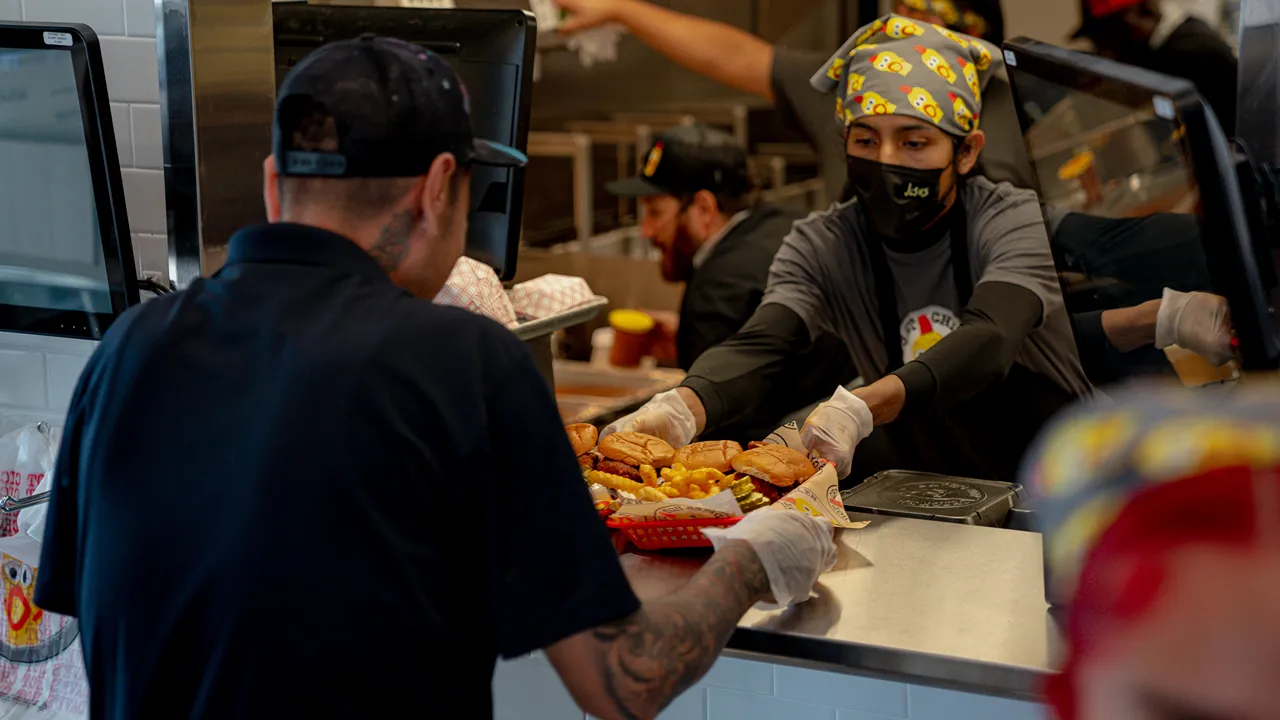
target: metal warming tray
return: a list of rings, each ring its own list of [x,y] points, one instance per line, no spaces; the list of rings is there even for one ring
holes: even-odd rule
[[[1015,507],[1022,490],[1021,486],[1007,483],[918,472],[893,470],[878,473],[859,486],[841,493],[847,510],[862,512],[963,524],[1002,527],[1011,509]]]
[[[554,362],[555,391],[562,418],[567,423],[581,422],[604,424],[641,406],[656,394],[677,387],[684,378],[684,373],[678,370],[662,369],[643,370],[593,366],[587,363],[562,360]]]

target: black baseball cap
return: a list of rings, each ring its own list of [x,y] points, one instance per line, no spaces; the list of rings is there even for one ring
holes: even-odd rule
[[[728,134],[706,126],[676,126],[659,134],[646,156],[640,175],[607,183],[605,188],[614,195],[624,197],[638,197],[658,195],[686,195],[705,190],[718,194],[743,194],[752,188],[745,150]]]
[[[378,178],[411,177],[427,174],[433,161],[445,151],[454,154],[462,165],[477,164],[521,168],[528,158],[516,149],[474,137],[467,91],[450,65],[441,56],[408,42],[367,34],[353,40],[339,41],[318,48],[290,71],[279,90],[275,113],[273,151],[280,175],[343,178]]]

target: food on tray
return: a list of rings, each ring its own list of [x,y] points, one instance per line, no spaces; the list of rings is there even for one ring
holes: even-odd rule
[[[744,451],[739,443],[731,441],[709,441],[695,443],[681,448],[675,451],[673,462],[691,470],[704,469],[714,469],[722,473],[732,473],[732,458]]]
[[[565,426],[565,430],[576,456],[581,456],[596,448],[598,436],[598,431],[593,425],[582,423]]]
[[[757,448],[746,451],[735,456],[732,461],[733,469],[738,472],[752,477],[757,491],[771,501],[775,501],[797,484],[804,482],[816,473],[812,463],[806,455],[798,451],[779,445],[763,445]]]
[[[656,488],[651,487],[624,477],[597,470],[588,472],[587,478],[589,482],[598,484],[609,489],[630,494],[642,502],[663,502],[671,498],[669,494],[661,492]]]
[[[591,470],[595,469],[599,458],[595,451],[598,435],[597,429],[592,425],[584,423],[572,424],[564,427],[580,466],[585,470]]]
[[[638,470],[641,465],[648,465],[657,468],[667,467],[672,464],[675,452],[671,445],[658,437],[634,432],[618,432],[604,438],[599,442],[598,451],[607,461],[614,461]]]
[[[673,497],[682,497],[695,500],[710,497],[728,489],[732,483],[730,477],[719,471],[711,468],[689,469],[677,463],[674,467],[661,469],[660,476],[662,483],[659,489],[665,492],[674,492]]]

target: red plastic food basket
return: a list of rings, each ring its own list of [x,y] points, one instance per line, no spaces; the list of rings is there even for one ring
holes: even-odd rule
[[[611,517],[606,522],[607,526],[622,533],[634,544],[642,550],[654,550],[711,547],[710,541],[700,530],[709,527],[720,528],[729,527],[738,523],[743,518],[678,520],[639,522],[627,522]]]

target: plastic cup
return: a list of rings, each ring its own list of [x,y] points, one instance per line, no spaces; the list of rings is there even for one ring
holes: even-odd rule
[[[651,333],[655,325],[654,319],[646,313],[633,310],[615,310],[609,313],[609,323],[614,331],[614,339],[610,354],[610,364],[622,368],[635,368],[639,366],[642,359],[648,352]]]

